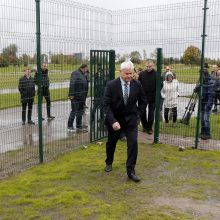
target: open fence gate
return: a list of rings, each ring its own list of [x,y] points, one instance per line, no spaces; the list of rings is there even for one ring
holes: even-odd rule
[[[104,115],[102,101],[104,92],[107,82],[115,78],[115,51],[113,50],[90,50],[90,94],[91,98],[90,121],[90,142],[93,142],[103,138],[107,136],[107,132],[106,127],[104,121]]]

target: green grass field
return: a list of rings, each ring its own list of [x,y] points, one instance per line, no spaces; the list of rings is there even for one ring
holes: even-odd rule
[[[189,125],[185,125],[181,123],[178,121],[175,128],[172,127],[172,122],[170,122],[168,126],[164,123],[165,122],[160,123],[160,133],[175,135],[185,137],[195,137],[196,133],[196,127],[197,119],[194,117],[190,119],[190,123]],[[220,129],[219,125],[220,123],[220,114],[212,114],[210,118],[211,132],[211,136],[213,140],[220,140],[220,135],[219,137]]]
[[[116,152],[113,167],[113,171],[109,174],[104,173],[105,145],[97,145],[93,144],[89,145],[87,149],[80,149],[62,156],[51,162],[40,165],[8,179],[1,180],[0,185],[0,219],[9,220],[38,219],[47,220],[51,219],[68,220],[76,219],[81,220],[110,220],[174,220],[178,219],[182,220],[197,219],[203,220],[218,219],[220,215],[219,203],[220,197],[220,162],[220,152],[209,151],[209,152],[188,149],[183,152],[178,151],[178,147],[173,147],[166,145],[155,145],[139,144],[139,155],[136,168],[136,172],[142,179],[140,183],[134,183],[127,179],[125,171],[126,151],[125,143],[119,142]]]
[[[19,106],[21,106],[20,98],[20,94],[18,93],[13,93],[11,94],[1,94],[0,97],[0,109],[5,109],[14,107]],[[54,101],[67,100],[68,98],[68,88],[64,88],[60,89],[56,89],[50,90],[51,98]],[[35,96],[34,102],[37,103],[37,96]],[[45,102],[44,98],[43,101],[44,102]]]
[[[0,88],[2,89],[13,88],[17,88],[19,78],[23,76],[23,67],[16,68],[11,66],[9,67],[0,68]],[[70,77],[72,71],[77,69],[79,67],[76,65],[68,65],[62,66],[58,65],[56,66],[52,64],[48,67],[50,71],[49,75],[50,81],[51,83],[69,81]],[[176,74],[177,78],[180,82],[191,83],[195,83],[198,81],[199,75],[199,67],[194,67],[190,68],[184,65],[178,64],[172,66],[173,69]],[[115,76],[118,77],[119,75],[119,64],[116,64],[115,68],[116,70]],[[145,69],[145,64],[144,63],[136,65],[136,68],[142,67],[141,68]],[[32,73],[32,76],[34,76],[34,73]]]
[[[10,74],[6,74],[0,77],[1,79],[0,84],[0,88],[3,89],[13,89],[18,87],[18,85],[19,79],[24,75],[21,73],[19,74],[12,75]],[[50,83],[61,82],[65,82],[70,80],[71,72],[67,73],[63,73],[61,72],[59,73],[49,73]],[[32,72],[32,77],[34,77],[34,75]]]

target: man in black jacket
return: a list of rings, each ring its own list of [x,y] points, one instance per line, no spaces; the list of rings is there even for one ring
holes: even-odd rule
[[[20,93],[21,97],[22,109],[22,125],[24,125],[26,121],[26,109],[28,105],[28,124],[35,124],[31,119],[32,113],[32,109],[34,100],[35,92],[35,85],[34,80],[31,76],[31,70],[26,68],[24,76],[19,79],[18,89]]]
[[[82,123],[82,116],[84,112],[84,107],[88,91],[88,82],[85,74],[86,74],[88,70],[88,66],[86,64],[82,64],[79,69],[73,72],[70,79],[69,92],[68,96],[71,102],[71,110],[68,121],[68,131],[73,132],[75,132],[75,129],[73,125],[75,117],[76,117],[76,127],[77,129],[82,131],[86,131],[87,126],[83,126]]]
[[[132,62],[125,62],[121,64],[120,71],[120,77],[114,80],[110,81],[107,85],[103,99],[103,105],[106,116],[105,122],[108,128],[108,140],[106,144],[106,151],[107,157],[105,161],[106,163],[105,171],[108,172],[112,171],[112,166],[116,145],[119,138],[122,130],[125,134],[127,139],[127,160],[126,164],[127,172],[128,177],[135,182],[139,182],[140,178],[135,174],[135,166],[136,164],[138,147],[137,142],[137,121],[142,112],[146,109],[146,102],[145,95],[143,89],[141,85],[137,80],[133,80],[134,67]]]
[[[42,77],[41,85],[42,91],[42,97],[44,97],[46,101],[47,115],[48,120],[52,120],[56,118],[55,117],[51,115],[51,101],[49,88],[50,82],[49,84],[49,79],[47,65],[46,63],[42,63],[41,69]],[[37,71],[35,74],[35,82],[37,86]],[[44,118],[43,119],[44,121]]]
[[[139,74],[139,79],[138,79],[141,83],[146,95],[148,111],[148,115],[146,115],[146,109],[144,112],[141,117],[141,121],[143,128],[144,133],[145,131],[149,134],[152,134],[153,132],[152,128],[154,121],[155,102],[156,92],[156,72],[154,69],[154,65],[153,61],[147,61],[146,64],[147,69],[143,71]]]

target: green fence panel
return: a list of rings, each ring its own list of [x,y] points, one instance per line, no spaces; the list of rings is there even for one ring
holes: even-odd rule
[[[93,142],[103,138],[106,137],[107,133],[106,128],[104,121],[104,115],[102,102],[103,100],[103,96],[106,85],[108,81],[114,79],[115,69],[115,52],[112,50],[108,51],[102,50],[91,50],[90,53],[90,90],[91,98],[90,121],[90,142]]]

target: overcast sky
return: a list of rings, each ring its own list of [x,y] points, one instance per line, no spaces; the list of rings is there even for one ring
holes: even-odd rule
[[[192,0],[75,0],[78,2],[100,7],[112,10],[119,9],[123,9],[136,8],[152,6],[159,5],[174,3],[189,2],[189,1],[192,2]]]
[[[157,47],[163,48],[164,57],[179,57],[190,44],[201,48],[201,40],[203,16],[203,0],[132,0],[50,0],[41,0],[41,49],[42,53],[61,53],[68,54],[81,52],[85,54],[89,54],[90,49],[114,49],[121,54],[126,54],[132,51],[137,50],[141,52],[145,49],[148,57]],[[35,1],[25,0],[0,0],[0,53],[3,48],[13,43],[18,46],[19,54],[34,54],[36,47],[36,38],[35,34],[36,30],[35,17]],[[208,0],[207,32],[206,49],[206,56],[219,58],[220,44],[220,0]],[[131,10],[137,8],[137,10]]]

